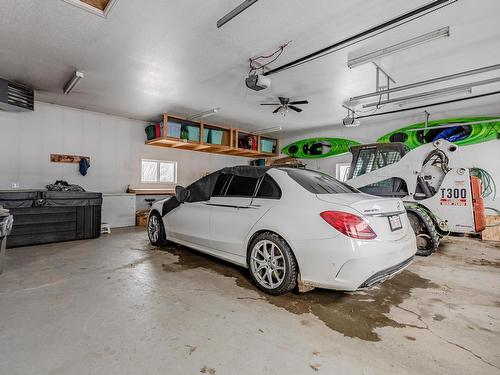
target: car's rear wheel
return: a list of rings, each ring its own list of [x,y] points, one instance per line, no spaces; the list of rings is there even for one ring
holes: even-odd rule
[[[162,219],[158,212],[154,211],[149,214],[148,225],[147,230],[149,239],[152,245],[157,246],[163,246],[166,242],[166,237],[165,230]]]
[[[269,294],[278,295],[283,294],[293,289],[297,283],[297,278],[298,268],[296,260],[289,245],[279,236],[270,232],[264,232],[254,238],[249,248],[248,261],[251,276],[256,285],[262,290]]]

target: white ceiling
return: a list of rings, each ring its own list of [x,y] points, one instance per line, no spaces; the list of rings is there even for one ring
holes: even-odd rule
[[[292,41],[275,66],[300,57],[428,2],[430,0],[314,0],[261,0],[220,29],[215,26],[217,20],[243,0],[149,0],[145,1],[119,0],[108,18],[99,17],[60,0],[2,0],[0,31],[0,76],[34,86],[37,90],[37,100],[144,120],[157,118],[163,111],[189,115],[220,106],[222,111],[209,121],[242,127],[251,130],[281,125],[285,133],[338,123],[347,113],[340,105],[351,96],[373,91],[375,84],[374,67],[367,65],[352,69],[347,68],[346,58],[384,47],[445,26],[451,26],[451,37],[431,42],[382,59],[380,63],[396,80],[399,85],[474,68],[500,63],[500,29],[498,25],[500,0],[461,0],[439,11],[323,58],[271,76],[272,87],[257,93],[244,86],[249,57],[271,52],[283,42]],[[302,113],[289,113],[286,117],[271,114],[273,107],[261,107],[259,103],[272,101],[277,95],[310,100]],[[75,69],[85,71],[85,78],[71,95],[62,95],[62,87]],[[495,87],[491,85],[473,92],[492,91]],[[500,70],[480,77],[500,76]],[[493,96],[483,100],[498,102],[498,96]]]

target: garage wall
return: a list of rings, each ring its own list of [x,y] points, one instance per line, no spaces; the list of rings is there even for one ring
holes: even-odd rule
[[[294,134],[280,140],[282,147],[296,140],[313,137],[334,137],[352,139],[364,143],[373,143],[381,136],[404,126],[424,121],[423,109],[422,112],[404,115],[399,114],[398,118],[391,117],[391,115],[362,119],[359,128],[346,128],[338,124]],[[467,167],[478,167],[487,170],[493,177],[497,186],[497,197],[494,201],[487,199],[486,205],[500,210],[500,140],[461,147],[460,151],[463,161],[463,165]],[[483,106],[477,105],[466,107],[459,107],[465,104],[455,104],[440,110],[431,108],[427,110],[431,113],[430,120],[437,120],[443,118],[474,116],[493,116],[500,117],[500,104]],[[351,162],[351,153],[323,159],[302,160],[311,169],[320,170],[333,176],[336,174],[336,163]]]
[[[20,188],[41,188],[48,184],[60,179],[78,184],[90,191],[113,192],[124,192],[128,185],[140,187],[140,159],[145,158],[178,161],[178,184],[187,185],[200,177],[203,173],[213,171],[223,167],[249,163],[247,158],[219,155],[149,146],[144,145],[145,137],[144,129],[147,123],[135,120],[38,102],[34,112],[17,113],[0,111],[0,189],[11,189],[12,182],[20,183]],[[48,159],[51,153],[69,154],[90,156],[91,164],[87,176],[83,177],[78,173],[78,164],[52,163]],[[142,185],[148,188],[152,185]]]

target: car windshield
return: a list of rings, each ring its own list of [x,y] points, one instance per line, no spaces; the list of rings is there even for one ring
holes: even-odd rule
[[[298,169],[287,169],[286,171],[290,177],[308,191],[315,194],[327,194],[350,193],[359,193],[358,190],[326,174],[310,170]]]

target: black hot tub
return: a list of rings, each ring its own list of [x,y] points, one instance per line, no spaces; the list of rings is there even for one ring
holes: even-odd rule
[[[100,236],[102,194],[93,192],[67,192],[36,190],[21,190],[17,191],[0,191],[0,205],[10,210],[14,220],[12,231],[7,238],[7,247],[13,247],[72,240],[96,238]]]

